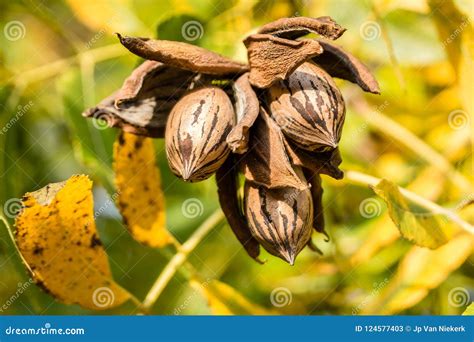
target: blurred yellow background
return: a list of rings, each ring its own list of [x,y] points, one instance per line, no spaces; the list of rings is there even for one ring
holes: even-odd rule
[[[336,43],[362,60],[374,73],[380,84],[381,95],[362,94],[355,84],[337,81],[347,104],[347,116],[341,143],[342,169],[389,180],[443,207],[453,211],[472,224],[474,216],[466,206],[473,201],[473,42],[473,0],[287,0],[197,0],[35,1],[3,1],[0,5],[0,201],[5,219],[12,225],[15,214],[10,201],[50,183],[65,180],[74,174],[85,173],[94,180],[94,200],[97,208],[107,202],[114,190],[112,170],[112,145],[117,133],[115,129],[99,130],[80,114],[116,89],[140,61],[119,44],[114,31],[129,35],[181,41],[201,46],[237,60],[246,62],[246,52],[242,40],[263,24],[282,17],[301,16],[330,16],[348,30]],[[418,247],[400,237],[383,201],[356,174],[339,182],[323,176],[325,214],[331,242],[324,242],[324,237],[315,237],[324,255],[304,250],[293,268],[266,253],[262,257],[269,260],[263,267],[248,257],[225,223],[219,223],[198,245],[187,259],[200,275],[200,280],[191,279],[186,268],[178,270],[150,311],[155,314],[265,313],[280,314],[460,314],[474,298],[474,274],[473,239],[463,234],[436,250]],[[96,219],[116,282],[142,300],[175,252],[173,247],[154,249],[142,246],[129,236],[116,209],[111,205]],[[128,303],[112,310],[97,312],[62,304],[32,284],[4,226],[0,230],[0,314],[129,314],[137,312],[134,303]],[[211,179],[197,184],[186,184],[173,176],[167,165],[162,140],[154,140],[165,193],[168,228],[181,244],[218,208],[215,181]],[[200,209],[190,217],[182,211],[183,202],[191,198],[199,199]],[[203,280],[218,279],[221,283],[211,290]],[[185,27],[191,21],[199,30],[185,32]]]

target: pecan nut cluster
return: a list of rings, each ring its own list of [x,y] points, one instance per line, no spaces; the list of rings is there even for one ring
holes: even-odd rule
[[[165,139],[166,153],[170,168],[175,175],[186,181],[193,182],[204,180],[216,174],[220,204],[233,231],[250,256],[259,261],[260,244],[270,253],[292,264],[305,245],[319,252],[311,240],[312,230],[325,234],[322,198],[321,173],[340,180],[344,174],[338,167],[341,162],[338,146],[345,117],[345,104],[340,91],[334,82],[333,77],[344,79],[357,84],[365,91],[379,94],[379,86],[367,67],[346,51],[328,42],[338,38],[346,31],[329,17],[312,18],[296,17],[281,19],[265,25],[244,40],[248,53],[248,64],[240,63],[199,47],[180,42],[118,36],[122,44],[130,51],[147,60],[132,72],[119,90],[82,115],[107,121],[108,125],[130,133]],[[239,173],[245,180],[243,196],[240,195]],[[318,34],[322,39],[301,38],[310,33]]]

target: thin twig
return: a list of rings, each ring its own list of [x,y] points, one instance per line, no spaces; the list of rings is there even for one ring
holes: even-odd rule
[[[201,225],[181,247],[165,267],[158,277],[146,296],[143,302],[143,308],[148,311],[152,307],[176,272],[185,262],[189,255],[212,229],[224,219],[223,212],[218,208],[214,213],[209,216]]]
[[[470,224],[462,219],[452,211],[448,209],[442,207],[437,204],[430,201],[423,197],[403,188],[399,187],[400,193],[407,199],[436,214],[441,214],[446,216],[452,221],[461,227],[462,229],[471,234],[474,234],[474,227]],[[362,173],[355,171],[347,171],[345,174],[345,179],[350,182],[354,184],[366,186],[376,186],[381,180],[381,179]]]

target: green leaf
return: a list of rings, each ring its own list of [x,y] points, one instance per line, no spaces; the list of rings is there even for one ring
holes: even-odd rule
[[[455,224],[445,215],[435,213],[407,201],[401,194],[397,186],[391,182],[386,180],[382,180],[373,188],[374,192],[386,202],[390,216],[404,238],[420,246],[435,249],[447,243],[455,234],[460,228]]]
[[[157,35],[159,39],[178,41],[199,45],[199,43],[204,34],[204,24],[203,20],[193,16],[185,14],[182,14],[173,16],[160,23],[157,28]]]

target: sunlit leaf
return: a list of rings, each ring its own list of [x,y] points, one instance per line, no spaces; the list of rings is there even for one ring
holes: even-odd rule
[[[356,265],[369,260],[383,248],[391,244],[400,237],[400,233],[397,228],[391,224],[389,215],[385,213],[383,215],[369,221],[370,227],[370,232],[369,234],[357,251],[351,258],[352,265]],[[442,174],[433,167],[428,167],[421,171],[415,180],[412,181],[407,187],[407,189],[416,193],[422,193],[427,200],[436,200],[442,191],[445,184]]]
[[[228,285],[217,280],[209,280],[203,283],[193,280],[190,285],[200,292],[206,299],[213,314],[218,315],[267,315],[271,312],[251,302],[235,289]]]
[[[435,250],[418,247],[414,247],[407,254],[401,262],[394,276],[386,287],[375,300],[365,307],[362,313],[367,314],[394,314],[411,307],[418,303],[433,289],[437,287],[448,277],[450,273],[459,268],[472,252],[474,244],[474,237],[466,234],[462,234],[443,246]]]
[[[152,139],[123,132],[122,131],[114,145],[114,160],[115,182],[117,189],[116,197],[121,214],[132,236],[141,243],[154,247],[161,247],[172,242],[172,237],[166,229],[164,193],[161,188],[161,180],[159,170],[156,165],[154,148]]]
[[[22,200],[23,209],[16,219],[16,241],[22,255],[27,263],[33,278],[40,286],[59,300],[68,304],[78,304],[86,308],[98,310],[119,306],[130,298],[130,294],[113,281],[106,254],[97,233],[94,218],[93,208],[92,183],[86,175],[76,175],[64,182],[51,184],[39,190],[26,194]]]
[[[470,304],[463,313],[462,315],[474,316],[474,302]]]
[[[463,116],[461,117],[468,128],[470,117],[472,121],[472,115],[474,115],[474,102],[472,96],[474,93],[474,84],[473,80],[474,66],[474,35],[472,27],[468,27],[463,33],[461,52],[462,52],[459,70],[459,79],[460,95],[464,108],[468,112]]]
[[[386,202],[389,212],[390,217],[400,231],[401,235],[408,240],[420,246],[431,248],[437,248],[450,240],[459,229],[447,216],[431,212],[414,204],[407,201],[401,194],[397,186],[387,180],[383,180],[373,188],[374,192]]]
[[[460,58],[461,33],[469,24],[467,18],[457,9],[452,0],[430,0],[429,5],[432,11],[431,17],[434,21],[437,28],[441,43],[445,49],[449,59],[454,68],[457,70]]]

